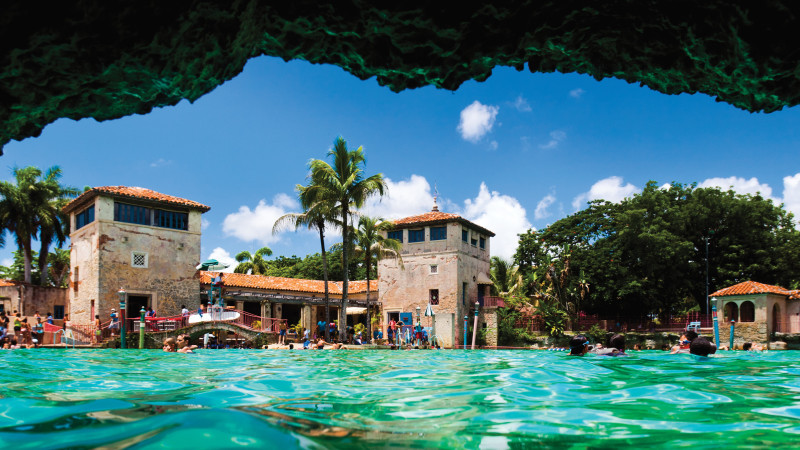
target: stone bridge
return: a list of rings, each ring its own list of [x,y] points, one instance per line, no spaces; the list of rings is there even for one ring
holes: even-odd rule
[[[146,332],[146,336],[149,340],[159,343],[170,337],[174,338],[181,334],[189,334],[192,338],[193,344],[197,344],[196,340],[198,336],[210,331],[226,331],[236,333],[248,341],[252,341],[260,336],[264,339],[265,343],[277,342],[276,334],[272,332],[256,330],[235,323],[224,321],[214,321],[212,322],[201,322],[174,330],[150,332]],[[135,348],[138,346],[138,332],[128,332],[127,337],[128,347]]]

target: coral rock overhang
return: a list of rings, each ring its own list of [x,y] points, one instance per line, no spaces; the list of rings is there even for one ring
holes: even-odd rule
[[[744,110],[772,112],[799,103],[800,89],[796,39],[800,3],[787,0],[744,2],[717,0],[690,2],[539,0],[494,3],[467,1],[448,8],[441,2],[297,1],[269,2],[254,0],[226,1],[178,0],[110,1],[86,0],[55,2],[13,0],[5,3],[0,20],[0,147],[11,141],[39,135],[45,126],[59,118],[105,120],[150,112],[153,108],[195,100],[240,73],[249,58],[265,55],[339,66],[362,80],[375,77],[378,83],[395,91],[431,85],[455,91],[465,80],[487,80],[495,66],[509,66],[521,70],[588,74],[598,80],[611,77],[646,86],[666,94],[702,92]]]

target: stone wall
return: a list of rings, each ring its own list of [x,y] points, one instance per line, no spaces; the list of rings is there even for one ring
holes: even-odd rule
[[[498,345],[498,315],[496,309],[483,310],[479,315],[479,323],[487,329],[486,334],[486,345],[491,347]]]
[[[734,347],[740,347],[744,342],[749,342],[766,344],[769,340],[767,322],[741,322],[735,324],[734,333]],[[721,323],[719,327],[721,344],[728,347],[730,336],[730,323]]]
[[[68,290],[64,288],[52,287],[44,287],[21,284],[16,286],[4,286],[0,287],[0,299],[7,314],[11,314],[15,310],[20,311],[24,317],[32,317],[38,311],[40,315],[44,318],[48,312],[53,312],[55,305],[64,306],[64,310],[66,314],[70,313],[69,309]]]

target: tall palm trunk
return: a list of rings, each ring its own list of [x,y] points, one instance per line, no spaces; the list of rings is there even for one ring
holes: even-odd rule
[[[26,242],[22,242],[20,246],[22,247],[24,259],[24,281],[27,283],[32,283],[32,249],[30,239]]]
[[[323,330],[326,342],[330,340],[330,303],[328,285],[328,268],[325,244],[324,241],[324,222],[322,222],[317,225],[320,233],[320,237],[322,257],[323,265],[324,287],[325,311],[325,329]]]
[[[371,324],[370,309],[370,270],[371,260],[370,256],[371,250],[370,248],[366,253],[366,276],[367,288],[366,286],[367,300],[366,316],[367,326],[367,342],[371,342],[372,336]]]
[[[342,201],[342,211],[343,225],[342,229],[343,245],[343,282],[341,307],[339,317],[339,328],[340,340],[344,341],[346,337],[347,318],[346,311],[348,301],[349,257],[348,251],[349,243],[349,231],[347,218],[349,213],[347,201]]]
[[[48,275],[47,264],[50,245],[52,241],[52,235],[43,230],[40,234],[40,252],[38,256],[38,266],[40,273],[40,286],[48,286],[47,279]]]

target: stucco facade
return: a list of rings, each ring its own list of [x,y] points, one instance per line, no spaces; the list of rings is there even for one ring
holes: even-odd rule
[[[430,301],[436,318],[436,333],[443,347],[452,347],[461,341],[463,334],[463,317],[469,314],[476,300],[488,295],[490,260],[490,239],[493,233],[456,215],[443,213],[434,208],[432,212],[395,221],[393,232],[384,233],[384,237],[392,237],[402,241],[402,265],[397,258],[383,258],[378,265],[378,288],[384,332],[389,320],[402,313],[412,313],[415,323],[417,319],[417,307],[424,313]],[[431,326],[432,318],[422,317],[422,326]]]
[[[119,309],[119,289],[127,291],[128,316],[137,316],[141,306],[151,307],[163,316],[179,313],[182,303],[193,309],[199,306],[198,281],[195,267],[200,263],[201,214],[209,208],[193,202],[137,188],[127,188],[121,196],[114,189],[109,192],[100,187],[83,194],[64,209],[69,212],[73,232],[70,236],[71,244],[71,262],[70,299],[72,320],[77,323],[90,323],[96,313],[105,321],[113,308]],[[152,215],[144,221],[150,224],[124,222],[119,214],[115,209],[115,203],[133,207],[135,212]],[[181,229],[156,226],[158,222],[154,217],[160,213],[165,215],[173,213],[181,215]],[[78,227],[78,216],[93,208],[93,220]]]

